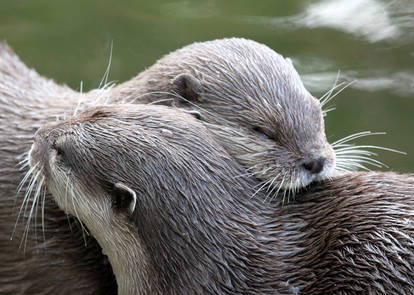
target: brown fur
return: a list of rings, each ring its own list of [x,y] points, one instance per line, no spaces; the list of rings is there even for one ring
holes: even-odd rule
[[[214,140],[203,127],[190,117],[168,108],[149,106],[126,106],[98,107],[65,122],[47,126],[38,132],[31,154],[31,165],[41,162],[40,169],[50,190],[61,208],[79,217],[90,229],[108,255],[112,265],[123,259],[121,265],[128,265],[115,271],[121,294],[139,294],[149,292],[168,294],[411,294],[414,287],[414,177],[389,173],[348,173],[331,181],[312,185],[297,196],[296,202],[284,205],[279,202],[265,203],[259,198],[250,198],[255,182],[243,175],[244,171]],[[135,210],[130,212],[131,202]]]
[[[113,278],[111,269],[95,240],[89,236],[83,237],[78,221],[67,217],[55,204],[48,194],[36,209],[37,214],[31,218],[27,240],[24,233],[32,203],[30,200],[27,209],[23,208],[14,233],[14,229],[27,185],[17,195],[17,188],[28,168],[20,169],[19,162],[26,158],[35,132],[43,124],[72,114],[80,98],[78,93],[65,86],[58,85],[52,81],[39,76],[35,71],[29,70],[5,44],[0,44],[0,202],[0,294],[113,294],[116,290],[116,283]],[[44,207],[44,226],[42,226],[42,207]]]

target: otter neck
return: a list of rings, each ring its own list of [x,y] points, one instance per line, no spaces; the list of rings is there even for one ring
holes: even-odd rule
[[[176,191],[172,188],[161,198],[156,195],[148,198],[156,203],[145,208],[146,201],[134,218],[135,224],[139,235],[147,247],[162,291],[169,294],[273,294],[275,289],[269,288],[268,283],[275,284],[272,276],[280,270],[275,251],[277,246],[266,239],[266,229],[261,214],[263,208],[260,201],[250,200],[244,194],[251,191],[248,185],[230,183],[225,179],[217,179],[211,180],[210,185],[202,184],[203,180],[189,178],[183,179],[176,180],[180,185],[185,184]],[[190,182],[190,186],[199,186],[193,190],[185,186],[186,181]],[[213,183],[218,183],[222,186],[215,187]],[[158,179],[152,181],[158,184]],[[149,189],[145,191],[154,191]]]
[[[116,218],[107,219],[103,218],[98,222],[85,222],[92,235],[96,238],[102,249],[103,254],[107,256],[109,260],[118,285],[118,294],[121,295],[161,294],[155,284],[153,271],[149,259],[149,255],[142,242],[132,228],[130,223],[125,216],[116,216]]]

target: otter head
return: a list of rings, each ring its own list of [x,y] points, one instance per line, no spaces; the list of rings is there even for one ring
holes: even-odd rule
[[[109,259],[118,283],[118,294],[159,294],[151,281],[154,274],[146,248],[130,220],[137,203],[137,193],[130,187],[131,173],[127,171],[130,167],[117,165],[116,160],[124,163],[129,161],[128,154],[123,148],[124,139],[129,130],[122,130],[121,124],[117,127],[116,119],[108,120],[106,124],[98,124],[111,114],[98,108],[66,121],[53,123],[46,125],[37,131],[29,156],[29,161],[31,168],[41,174],[46,186],[60,208],[67,213],[76,217],[85,225],[98,242]],[[114,141],[112,145],[105,137],[118,132],[120,141]]]
[[[291,62],[264,45],[249,40],[234,38],[192,44],[174,52],[161,59],[153,66],[138,76],[129,89],[121,84],[120,88],[126,89],[132,94],[141,91],[150,93],[153,100],[165,103],[172,103],[161,99],[162,94],[169,93],[174,95],[172,104],[190,111],[210,129],[229,153],[241,163],[250,173],[275,189],[298,189],[307,185],[312,181],[325,179],[331,176],[335,169],[335,153],[325,137],[323,116],[320,102],[307,91]],[[134,82],[138,89],[132,89]]]
[[[247,268],[232,268],[231,263],[240,261],[240,254],[253,247],[255,241],[241,239],[246,235],[253,236],[254,226],[261,218],[252,213],[240,214],[250,191],[249,181],[234,180],[235,174],[241,174],[242,170],[214,139],[207,129],[190,115],[164,106],[130,105],[109,105],[89,110],[69,120],[48,125],[38,131],[30,153],[30,165],[44,176],[46,185],[61,209],[78,218],[86,225],[108,256],[116,277],[120,294],[158,294],[159,289],[164,294],[206,294],[208,290],[214,290],[215,294],[223,294],[224,289],[242,288],[245,284],[244,279],[251,271]],[[253,229],[241,229],[235,232],[232,226],[241,218],[240,224],[251,224]],[[235,245],[228,249],[222,245]],[[168,293],[171,289],[177,291]]]

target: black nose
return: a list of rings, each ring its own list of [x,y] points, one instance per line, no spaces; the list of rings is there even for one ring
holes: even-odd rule
[[[303,164],[303,167],[312,174],[317,174],[321,172],[323,170],[325,162],[326,161],[325,158],[317,158],[319,159],[314,159]]]

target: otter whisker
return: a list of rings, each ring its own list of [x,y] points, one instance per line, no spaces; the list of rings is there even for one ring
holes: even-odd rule
[[[351,163],[347,163],[342,165],[338,165],[338,166],[346,170],[344,171],[352,171],[360,169],[362,169],[367,171],[371,171],[372,170],[363,165],[357,162],[353,162]]]
[[[352,155],[354,156],[340,156],[342,157],[336,159],[339,159],[341,161],[350,161],[364,163],[370,164],[379,168],[384,167],[388,168],[389,167],[385,164],[379,161],[368,157],[362,156]]]
[[[350,170],[341,166],[337,165],[335,168],[335,170],[342,172],[349,172]]]
[[[69,183],[69,178],[66,178],[65,193],[65,208],[68,208],[68,199],[67,195],[68,197]],[[69,225],[70,223],[68,219]]]
[[[274,195],[274,196],[278,196],[279,193],[282,188],[285,181],[286,176],[286,172],[283,176],[283,178],[279,185],[279,186],[275,194]],[[282,203],[283,204],[284,202],[284,198],[283,196]],[[271,202],[273,199],[272,197]]]
[[[295,194],[295,188],[297,184],[297,182],[294,182],[293,179],[297,179],[296,174],[295,172],[295,175],[292,175],[291,178],[288,191],[288,203],[290,203],[290,199],[292,196],[292,200],[294,198]],[[300,178],[299,182],[301,186],[304,186],[304,184],[302,180]]]
[[[20,208],[16,222],[16,226],[20,216],[24,206],[24,216],[26,213],[28,204],[30,199],[30,195],[31,195],[41,171],[39,170],[37,170],[36,174],[32,175],[32,176],[27,189]]]
[[[31,181],[33,179],[34,175],[32,174],[33,172],[36,168],[38,164],[37,162],[35,165],[28,170],[23,178],[19,184],[18,189],[16,194],[16,198],[15,203],[17,200],[17,198],[19,193],[23,187],[29,177],[31,177]],[[19,211],[10,239],[12,240],[14,236],[17,227],[18,221],[19,223],[20,216],[24,207],[27,196],[28,195],[30,194],[28,190],[27,189],[25,195],[23,198],[22,205],[21,203]]]
[[[359,156],[355,156],[353,157],[350,156],[346,157],[342,157],[338,160],[340,161],[347,162],[356,162],[369,164],[375,166],[379,168],[384,167],[388,168],[389,167],[385,164],[377,160],[366,157]]]
[[[333,95],[328,97],[323,100],[323,102],[321,102],[322,107],[323,107],[330,101],[342,92],[347,88],[356,82],[356,80],[352,80],[354,81],[351,81],[345,85],[334,94]]]
[[[363,163],[371,165],[379,168],[384,167],[388,167],[388,166],[381,162],[377,160],[368,157],[355,155],[343,156],[344,155],[337,157],[337,166],[346,167],[352,167],[362,165],[361,163]],[[364,166],[363,170],[369,170]]]
[[[25,174],[23,178],[20,182],[17,188],[16,195],[16,197],[14,201],[14,207],[16,207],[16,204],[18,200],[18,196],[22,188],[23,188],[29,177],[32,177],[32,174],[33,172],[39,164],[40,163],[36,163],[33,167],[30,167],[30,168]],[[19,164],[25,161],[29,162],[28,157],[25,157]],[[21,171],[24,168],[20,168]],[[18,217],[17,220],[18,222]]]
[[[283,190],[282,204],[284,205],[288,204],[285,202],[286,196],[286,190]]]
[[[112,61],[113,49],[113,41],[111,41],[110,51],[108,63],[107,67],[102,78],[98,87],[98,89],[101,89],[102,86],[107,84],[107,82],[109,75],[110,70]]]
[[[44,187],[43,190],[42,202],[41,217],[42,227],[43,241],[46,241],[45,234],[45,218],[44,220],[45,215],[45,211],[46,187]]]
[[[254,187],[258,187],[256,186],[261,185],[253,194],[250,198],[251,199],[258,193],[267,185],[271,182],[271,179],[264,181],[259,183],[259,184]]]
[[[327,114],[327,113],[336,109],[336,107],[331,107],[329,108],[325,109],[322,111],[324,118]]]
[[[156,100],[147,104],[150,105],[154,105],[160,103],[166,102],[169,101],[173,101],[173,98],[167,98],[165,99]]]
[[[37,219],[38,207],[39,207],[41,191],[43,187],[43,183],[45,179],[43,175],[38,183],[36,190],[35,195],[33,198],[34,203],[35,201],[34,219],[34,233],[35,239],[37,242]],[[33,207],[32,208],[33,210]],[[30,223],[30,220],[29,221]]]
[[[336,149],[335,150],[335,154],[338,155],[342,155],[355,154],[369,156],[377,156],[377,153],[373,153],[375,152],[369,150],[359,149],[359,146],[349,145],[343,145],[343,147]]]
[[[381,135],[386,133],[380,132],[375,132],[365,131],[361,132],[349,135],[339,140],[335,141],[332,145],[336,156],[337,162],[336,166],[337,170],[344,171],[351,171],[359,169],[368,170],[371,170],[364,165],[365,164],[371,165],[378,168],[387,167],[387,165],[375,159],[371,158],[373,156],[377,156],[377,153],[369,150],[370,149],[384,150],[401,154],[407,154],[404,152],[393,149],[379,146],[371,145],[359,145],[347,144],[349,141],[363,137],[371,135]]]
[[[30,229],[30,225],[34,210],[35,212],[38,207],[37,206],[41,189],[43,185],[45,178],[43,175],[38,182],[36,178],[37,187],[33,198],[31,207],[24,231],[23,236],[23,238],[20,245],[21,246],[24,239],[24,251],[25,251],[27,243],[27,241]],[[35,231],[36,229],[36,224],[35,226]]]
[[[324,95],[319,98],[319,100],[321,104],[322,107],[326,105],[331,99],[331,94],[332,96],[333,91],[347,83],[343,82],[336,84],[337,83],[337,79],[334,83],[333,87],[327,91]]]
[[[276,188],[277,187],[273,185],[277,178],[278,179],[280,175],[280,173],[278,174],[274,177],[273,178],[273,179],[268,188],[267,191],[268,192],[265,197],[264,200],[266,202],[268,198]],[[270,192],[269,190],[270,188]]]
[[[236,179],[242,177],[251,177],[256,175],[260,173],[259,171],[253,171],[255,172],[250,172],[237,175],[236,175],[231,178]]]
[[[405,152],[390,148],[380,146],[370,145],[361,145],[353,146],[355,145],[350,145],[343,148],[337,149],[334,150],[340,152],[347,150],[350,150],[364,148],[368,148],[382,150],[397,153],[404,155],[408,154]],[[361,151],[363,151],[362,149]]]
[[[37,183],[37,179],[40,174],[40,170],[39,172],[38,170],[36,174],[32,174],[29,184],[23,199],[15,224],[14,229],[12,233],[11,240],[13,237],[19,220],[23,209],[24,208],[23,216],[24,215],[25,217],[31,194],[36,183]],[[25,236],[26,228],[23,233],[21,241],[19,247],[20,248],[25,238]],[[32,209],[34,205],[34,201],[32,201]],[[27,222],[31,222],[29,218]],[[26,223],[26,227],[27,229],[27,225]]]
[[[17,195],[20,192],[27,180],[30,176],[32,176],[33,171],[39,166],[39,163],[37,163],[34,165],[28,170],[23,178],[20,182],[17,188]]]
[[[356,165],[360,165],[364,166],[363,170],[371,170],[367,168],[362,164],[370,164],[368,165],[374,166],[378,168],[382,168],[383,167],[388,168],[388,166],[380,162],[378,163],[373,162],[372,159],[366,160],[356,159],[350,158],[348,159],[343,160],[341,159],[338,163],[338,165],[341,165],[341,162],[343,162],[342,167],[349,166],[347,167],[352,167]]]
[[[338,70],[337,75],[334,81],[333,85],[330,90],[329,90],[323,95],[319,98],[319,100],[321,103],[322,106],[327,96],[329,98],[332,93],[335,89],[339,87],[345,83],[344,81],[339,84],[339,85],[337,84],[339,80],[340,72],[340,70]]]
[[[367,136],[374,135],[383,135],[387,133],[383,132],[375,132],[367,131],[363,131],[353,134],[349,135],[343,138],[336,141],[331,144],[332,147],[335,147],[339,145],[350,141],[355,139]]]
[[[73,116],[76,116],[80,107],[82,100],[79,96],[77,104],[73,112]],[[80,93],[84,92],[83,91],[83,81],[81,81],[80,84]]]
[[[269,162],[266,160],[265,160],[258,162],[258,163],[247,168],[246,167],[246,171],[256,170],[267,164]],[[268,170],[267,168],[266,171],[263,170],[251,172],[257,174],[262,174],[267,172]]]
[[[264,183],[270,180],[265,180],[263,181],[262,181],[253,186],[253,188],[257,188],[263,186]]]
[[[29,153],[25,153],[25,157],[18,163],[19,169],[21,171],[25,169],[25,168],[29,166],[29,158],[27,154]]]
[[[280,173],[279,173],[273,177],[272,181],[266,191],[267,193],[269,191],[270,187],[272,187],[276,179],[279,177]]]

